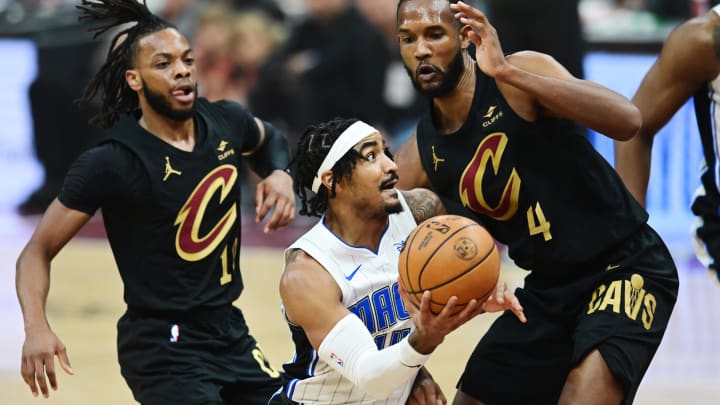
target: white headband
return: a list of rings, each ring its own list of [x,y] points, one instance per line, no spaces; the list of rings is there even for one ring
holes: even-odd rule
[[[317,194],[322,182],[320,178],[323,173],[331,169],[337,162],[341,158],[352,148],[363,139],[379,131],[373,127],[361,121],[357,121],[347,128],[336,140],[330,149],[328,154],[323,161],[318,170],[312,184],[312,191]]]

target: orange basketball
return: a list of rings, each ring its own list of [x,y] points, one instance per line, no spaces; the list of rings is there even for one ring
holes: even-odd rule
[[[457,296],[460,307],[454,312],[458,312],[474,298],[482,302],[492,292],[498,281],[500,266],[500,257],[494,239],[481,225],[468,218],[455,215],[441,215],[426,220],[416,227],[408,236],[399,258],[399,271],[401,285],[418,305],[425,289],[432,293],[431,307],[432,313],[439,313],[448,300],[453,296]]]

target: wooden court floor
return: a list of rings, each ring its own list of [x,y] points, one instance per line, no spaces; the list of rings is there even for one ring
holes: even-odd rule
[[[76,372],[75,376],[59,375],[59,391],[52,392],[49,400],[33,398],[19,375],[20,350],[23,337],[22,324],[14,292],[14,261],[28,233],[18,236],[2,235],[0,253],[4,259],[0,272],[0,319],[4,325],[0,340],[0,404],[22,405],[27,404],[118,405],[135,403],[119,373],[115,345],[115,322],[123,311],[122,290],[107,242],[101,239],[77,239],[67,246],[55,261],[47,312],[52,326],[68,348],[71,363]],[[680,297],[668,333],[639,391],[635,403],[642,405],[689,404],[707,405],[720,403],[720,287],[712,284],[702,270],[689,265],[682,271]],[[281,315],[277,283],[281,269],[281,250],[245,246],[241,258],[246,289],[238,304],[244,311],[252,332],[276,367],[292,356],[290,335]],[[449,336],[433,355],[427,365],[448,397],[452,398],[455,383],[464,366],[465,360],[495,316],[482,315]],[[503,276],[512,286],[521,283],[522,273],[506,264]]]

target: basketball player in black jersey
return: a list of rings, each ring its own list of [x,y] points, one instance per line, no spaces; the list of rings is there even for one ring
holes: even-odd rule
[[[263,178],[256,191],[257,222],[273,211],[264,231],[269,232],[288,223],[294,218],[294,200],[291,177],[284,171],[290,158],[286,137],[233,102],[212,103],[196,96],[196,69],[189,42],[174,26],[150,13],[145,4],[130,0],[82,1],[80,18],[100,22],[95,35],[129,22],[113,39],[107,59],[85,93],[84,102],[99,95],[101,110],[93,122],[103,127],[112,127],[108,141],[81,154],[69,172],[60,195],[50,206],[17,261],[17,291],[24,317],[26,336],[22,352],[22,376],[34,395],[49,396],[48,386],[57,389],[54,355],[66,372],[72,374],[65,346],[51,329],[45,311],[52,259],[98,209],[102,209],[106,231],[123,283],[127,310],[118,323],[118,355],[121,371],[136,400],[144,404],[263,404],[279,386],[279,372],[271,367],[248,330],[241,311],[232,305],[243,289],[239,267],[240,225],[240,193],[238,177],[243,159]]]
[[[526,51],[504,56],[495,30],[482,12],[463,3],[445,0],[400,0],[397,13],[399,45],[404,62],[417,88],[431,98],[429,112],[419,121],[416,131],[397,154],[399,188],[430,187],[441,196],[449,212],[469,215],[483,224],[497,240],[507,245],[509,254],[518,266],[531,271],[516,294],[526,313],[527,324],[520,323],[510,312],[502,315],[477,345],[459,382],[455,404],[606,404],[631,403],[664,333],[677,296],[678,283],[676,267],[663,242],[646,223],[647,214],[627,190],[610,165],[594,149],[572,122],[588,127],[615,139],[629,139],[641,126],[640,112],[629,100],[597,84],[575,78],[548,55]],[[467,47],[475,45],[474,60]]]
[[[701,168],[701,185],[695,193],[691,208],[698,220],[694,235],[697,258],[710,270],[716,280],[720,281],[720,181],[718,173],[720,153],[717,146],[720,139],[717,130],[720,118],[717,112],[718,95],[720,88],[720,6],[716,6],[704,14],[689,20],[675,28],[665,41],[661,54],[644,78],[633,99],[643,115],[643,127],[637,136],[626,142],[615,142],[615,155],[616,169],[628,188],[641,204],[645,205],[650,174],[653,139],[655,135],[672,117],[688,99],[693,98],[697,122],[704,154],[704,161]]]

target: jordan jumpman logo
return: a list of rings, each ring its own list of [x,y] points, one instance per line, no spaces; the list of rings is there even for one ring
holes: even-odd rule
[[[166,163],[165,164],[165,173],[163,178],[163,182],[165,182],[169,177],[169,176],[173,174],[180,175],[183,173],[179,171],[174,169],[173,169],[170,163],[169,158],[167,155],[165,158]]]
[[[437,156],[435,151],[435,147],[433,144],[432,149],[432,154],[434,166],[435,173],[437,170],[439,162],[440,163],[444,162],[446,160],[443,158],[441,158]]]

